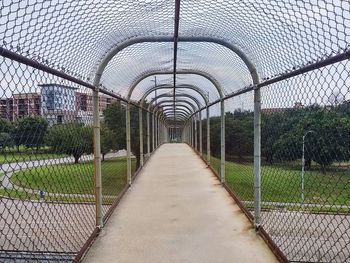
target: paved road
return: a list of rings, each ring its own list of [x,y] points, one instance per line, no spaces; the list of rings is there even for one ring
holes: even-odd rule
[[[320,214],[301,212],[276,210],[262,213],[262,224],[267,231],[272,237],[275,242],[288,256],[291,259],[298,262],[349,262],[350,258],[350,214],[335,215],[329,214]]]
[[[0,198],[0,250],[46,251],[65,252],[75,252],[80,249],[94,229],[95,211],[94,205],[82,204],[59,204],[40,202],[13,200],[5,198]]]
[[[298,209],[302,209],[302,206],[300,203],[282,202],[261,202],[262,206],[273,207],[274,207],[277,209],[279,209],[289,207],[293,207]],[[327,204],[326,204],[306,203],[304,205],[303,203],[303,207],[308,208],[318,208],[345,209],[350,209],[350,206],[348,205]],[[243,201],[241,202],[247,205],[254,205],[254,202],[252,201]]]
[[[0,197],[0,251],[41,251],[64,252],[63,257],[69,257],[66,253],[74,252],[75,254],[80,249],[94,229],[95,221],[95,208],[94,204],[73,204],[51,203],[36,201],[27,201],[15,200],[4,197]],[[54,159],[31,161],[16,163],[3,164],[1,170],[6,173],[1,179],[2,188],[16,189],[16,190],[35,193],[38,191],[31,189],[25,189],[13,184],[10,179],[12,174],[17,171],[34,167],[70,163],[74,162],[74,159],[70,157]],[[0,261],[11,258],[15,258],[20,254],[12,253],[0,252]],[[117,153],[108,154],[106,158],[122,157],[126,155],[124,150]],[[87,161],[92,159],[92,155],[84,155],[81,160]],[[80,196],[89,197],[89,195],[82,195],[66,194],[69,196]],[[107,211],[109,206],[104,206],[102,210]],[[21,255],[30,258],[30,255],[24,254]],[[104,198],[109,198],[109,196],[104,196]],[[19,261],[16,258],[15,262]]]

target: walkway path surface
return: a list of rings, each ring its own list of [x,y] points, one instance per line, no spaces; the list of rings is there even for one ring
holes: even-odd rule
[[[98,262],[177,262],[217,262],[277,262],[274,256],[262,239],[258,236],[242,212],[201,159],[186,144],[164,144],[155,152],[115,211],[97,239],[88,252],[83,262],[87,263]]]

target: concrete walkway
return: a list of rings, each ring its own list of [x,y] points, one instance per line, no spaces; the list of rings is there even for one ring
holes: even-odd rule
[[[144,168],[130,190],[123,199],[105,227],[87,254],[83,262],[88,263],[119,262],[147,262],[151,263],[162,262],[211,262],[277,262],[274,256],[262,239],[257,235],[249,222],[239,208],[200,158],[186,144],[165,144],[158,149]]]

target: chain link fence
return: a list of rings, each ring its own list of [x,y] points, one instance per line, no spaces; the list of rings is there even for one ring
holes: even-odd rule
[[[285,254],[291,261],[302,262],[345,262],[349,260],[350,252],[349,246],[350,238],[350,200],[349,196],[350,188],[350,145],[349,141],[350,127],[349,103],[350,93],[348,88],[350,83],[348,76],[350,62],[341,62],[326,67],[321,70],[316,70],[294,78],[276,83],[262,90],[262,206],[263,210],[262,219],[262,225]]]
[[[272,242],[284,255],[289,262],[346,262],[350,255],[349,245],[350,241],[349,192],[350,183],[349,170],[350,149],[349,82],[348,74],[350,65],[348,61],[337,63],[288,79],[261,88],[261,200],[261,231],[266,232]],[[255,198],[254,187],[254,98],[253,91],[249,91],[225,100],[225,178],[224,186],[228,188],[251,220],[255,220],[254,205]],[[211,152],[210,165],[219,178],[221,174],[220,133],[220,121],[219,102],[210,107],[210,137]],[[203,144],[207,143],[203,136]]]
[[[94,229],[95,208],[93,202],[94,198],[92,152],[92,121],[91,108],[91,91],[84,87],[63,79],[6,58],[1,57],[1,92],[0,147],[0,178],[1,182],[0,215],[0,261],[16,261],[21,259],[32,261],[44,259],[57,260],[72,259],[84,244]]]
[[[96,233],[95,219],[96,215],[93,143],[93,96],[91,88],[87,87],[13,60],[1,57],[1,81],[3,85],[0,91],[0,183],[0,262],[71,262],[84,250]],[[102,211],[103,222],[107,220],[121,196],[128,189],[127,175],[126,130],[126,104],[115,97],[100,93],[98,99],[98,108],[100,123],[102,199]],[[132,148],[131,171],[133,176],[139,167],[140,156],[139,147],[139,124],[138,107],[131,106]]]
[[[349,1],[218,1],[190,0],[178,2],[178,13],[172,1],[29,1],[5,0],[0,3],[0,99],[0,261],[24,262],[71,261],[80,256],[106,221],[134,177],[153,151],[164,141],[178,142],[184,126],[183,139],[199,152],[201,145],[204,156],[215,172],[274,250],[283,253],[282,259],[298,262],[347,262],[350,258],[350,162],[350,77],[349,49],[350,7]],[[161,87],[169,86],[174,95],[174,105],[161,108],[145,107],[140,111],[138,103],[148,87]],[[200,109],[202,120],[190,109],[175,107],[176,92],[181,90],[198,98],[207,98],[206,106]],[[161,118],[169,127],[167,135],[160,122]],[[220,102],[225,104],[225,118],[223,122]],[[192,93],[187,90],[189,84],[194,84]],[[98,95],[97,103],[93,103],[94,95]],[[177,33],[174,38],[174,19]],[[208,106],[209,118],[205,115]]]

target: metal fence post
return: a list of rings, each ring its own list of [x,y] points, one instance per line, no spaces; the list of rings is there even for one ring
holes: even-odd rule
[[[193,122],[191,117],[190,122],[190,144],[192,148],[193,146]]]
[[[220,172],[221,182],[224,183],[225,181],[225,113],[224,100],[221,100],[221,161]]]
[[[126,114],[126,130],[127,156],[127,180],[130,187],[131,185],[131,148],[131,144],[130,125],[130,105],[131,104],[127,103]]]
[[[151,149],[150,140],[150,114],[147,110],[147,121],[146,119],[147,123],[147,157],[150,157],[150,147]]]
[[[160,138],[160,131],[159,133],[160,126],[158,112],[156,115],[156,125],[157,129],[156,127],[157,133],[156,132],[157,137],[156,142],[157,148],[160,144],[159,140]]]
[[[199,126],[199,148],[200,154],[202,157],[203,153],[203,142],[202,144],[203,139],[202,136],[203,138],[202,131],[202,115],[200,110],[199,115],[199,124],[198,122]]]
[[[151,117],[152,123],[152,152],[154,151],[155,147],[155,120],[154,115],[153,113]]]
[[[254,222],[256,229],[260,225],[261,213],[261,108],[260,89],[255,85],[254,94]]]
[[[197,121],[197,116],[195,113],[194,118],[194,130],[195,132],[194,141],[195,139],[194,143],[194,147],[197,152],[198,150],[198,136]]]
[[[140,150],[140,166],[142,167],[144,165],[144,161],[143,144],[143,111],[141,107],[139,109],[139,140],[140,146],[139,144]]]
[[[100,133],[100,129],[99,106],[99,93],[97,87],[93,92],[93,120],[94,142],[94,166],[95,188],[96,210],[96,227],[103,227],[102,206],[102,183],[101,160],[101,154]]]
[[[159,144],[158,137],[159,133],[158,118],[158,113],[155,113],[155,147],[157,148]]]
[[[206,120],[207,128],[207,162],[209,166],[210,163],[210,159],[211,155],[210,150],[210,111],[208,106],[206,109],[207,122]]]

